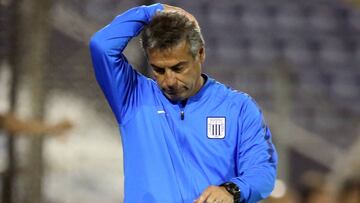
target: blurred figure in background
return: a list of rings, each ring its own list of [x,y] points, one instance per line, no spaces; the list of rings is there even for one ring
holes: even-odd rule
[[[293,191],[289,191],[289,189],[284,196],[280,197],[275,197],[271,196],[267,199],[266,203],[302,203],[298,201],[298,197],[296,195]]]
[[[269,198],[264,202],[269,203],[299,203],[297,194],[290,185],[285,183],[283,180],[279,179],[277,179],[275,183],[275,187]]]
[[[2,135],[2,132],[6,132],[6,134],[11,136],[20,134],[21,135],[28,135],[32,137],[37,136],[41,136],[54,135],[58,136],[59,135],[63,135],[64,133],[72,128],[72,124],[69,120],[64,120],[52,125],[41,121],[35,120],[28,120],[20,119],[12,114],[0,114],[0,135]],[[4,160],[0,159],[0,166],[3,165],[0,169],[1,191],[5,188],[12,188],[8,181],[9,175],[12,169],[2,163]],[[0,196],[2,196],[6,193],[0,193]],[[3,141],[5,140],[0,140]]]
[[[356,178],[346,180],[343,185],[339,193],[338,198],[338,203],[360,203],[360,177],[354,177]]]
[[[326,179],[324,175],[322,173],[314,171],[309,171],[304,174],[301,178],[301,185],[299,190],[299,194],[300,202],[303,203],[333,203],[334,201],[335,196],[331,193],[327,187],[326,183]]]
[[[293,190],[291,186],[283,184],[282,186],[278,184],[275,184],[275,187],[269,198],[266,201],[266,203],[301,203],[299,200],[298,194]]]
[[[66,120],[60,121],[59,123],[52,125],[40,121],[34,120],[23,120],[16,117],[15,115],[11,114],[0,114],[0,131],[3,130],[11,134],[16,134],[20,133],[23,134],[34,135],[34,136],[47,134],[60,135],[72,128],[72,125],[70,121]]]

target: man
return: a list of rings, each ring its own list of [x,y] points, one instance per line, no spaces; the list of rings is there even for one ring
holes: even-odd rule
[[[125,191],[124,203],[156,203],[220,202],[224,203],[237,202],[256,202],[268,196],[273,187],[276,172],[277,156],[271,141],[271,135],[263,120],[262,114],[252,99],[246,94],[232,90],[201,72],[205,57],[204,43],[198,24],[193,16],[179,8],[161,4],[137,7],[118,16],[107,26],[96,33],[91,39],[90,48],[96,77],[115,115],[121,129],[124,155]],[[122,53],[128,42],[142,31],[142,45],[152,68],[154,80],[145,77],[134,70]]]

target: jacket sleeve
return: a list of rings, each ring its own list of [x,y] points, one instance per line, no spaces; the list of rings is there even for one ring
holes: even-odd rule
[[[271,133],[265,122],[261,111],[253,100],[249,96],[244,105],[242,106],[238,124],[239,132],[237,159],[237,166],[238,176],[229,181],[233,182],[238,185],[241,191],[241,203],[255,203],[269,196],[273,189],[276,177],[277,161],[277,154],[274,146],[271,140]]]
[[[131,39],[139,34],[145,25],[149,23],[152,17],[156,12],[158,10],[163,10],[163,6],[160,4],[154,4],[149,6],[142,6],[133,8],[116,17],[111,23],[94,34],[90,41],[90,52],[96,78],[110,105],[119,123],[123,123],[130,118],[128,117],[138,104],[140,98],[139,89],[141,81],[146,79],[131,67],[123,53],[123,51]]]

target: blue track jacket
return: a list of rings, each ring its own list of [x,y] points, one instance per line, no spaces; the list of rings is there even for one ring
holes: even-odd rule
[[[229,181],[236,183],[241,190],[241,202],[256,202],[268,196],[273,188],[276,173],[277,155],[271,140],[271,134],[265,123],[261,112],[254,101],[246,94],[233,90],[205,75],[206,82],[196,95],[188,99],[186,106],[169,101],[163,94],[155,81],[140,74],[130,65],[122,52],[133,37],[137,36],[155,13],[164,8],[160,3],[155,5],[135,7],[118,16],[108,25],[93,35],[90,44],[91,54],[96,77],[115,115],[120,127],[123,146],[125,186],[124,197],[124,203],[192,203],[209,185],[217,185]]]

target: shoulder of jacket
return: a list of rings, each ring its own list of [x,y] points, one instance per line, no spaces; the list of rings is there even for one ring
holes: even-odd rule
[[[223,100],[230,101],[228,102],[234,103],[238,105],[241,103],[248,102],[246,101],[253,100],[251,96],[244,92],[234,89],[231,87],[217,81],[215,81],[215,84],[214,84],[216,96],[217,97]]]

